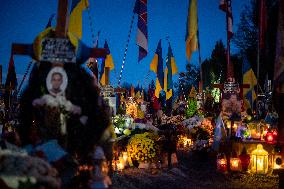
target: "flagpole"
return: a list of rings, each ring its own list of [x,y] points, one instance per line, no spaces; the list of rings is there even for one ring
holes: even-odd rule
[[[263,2],[264,4],[263,0],[260,0],[260,4],[259,5],[260,9],[259,9],[260,11],[259,18],[258,22],[259,20],[259,29],[258,36],[257,53],[257,81],[256,98],[256,102],[257,102],[258,102],[259,90],[259,72],[260,64],[259,66],[260,62],[260,46],[261,34],[260,30],[263,28],[261,28],[262,26],[262,22],[261,24],[262,20],[263,12],[262,13],[263,9],[262,10],[263,6]],[[256,104],[256,113],[258,113],[258,108],[257,103]]]
[[[229,25],[228,21],[229,17],[228,19],[229,9],[228,11],[229,7],[228,2],[230,1],[226,0],[226,22],[227,38],[227,55],[226,53],[227,57],[227,79],[233,77],[231,70],[230,59],[230,44],[229,29]]]
[[[118,83],[118,87],[119,87],[121,82],[123,69],[124,69],[125,62],[127,53],[130,40],[131,36],[131,31],[132,33],[133,24],[135,15],[134,11],[131,19],[131,21],[130,28],[128,32],[128,36],[125,49],[124,54],[123,60],[120,72]]]
[[[199,90],[201,91],[198,91],[203,93],[203,75],[201,57],[201,50],[200,43],[199,30],[199,26],[197,31],[198,45],[198,50],[199,58],[200,74],[200,88]],[[198,17],[197,19],[197,25],[198,23]]]

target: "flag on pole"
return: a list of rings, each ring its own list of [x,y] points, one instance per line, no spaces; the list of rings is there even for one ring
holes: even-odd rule
[[[17,80],[15,68],[13,56],[13,54],[11,54],[9,63],[7,76],[6,78],[5,87],[6,89],[15,90],[17,86]]]
[[[243,60],[243,67],[242,71],[243,75],[243,84],[248,84],[251,86],[248,88],[244,88],[243,91],[243,95],[245,98],[245,106],[247,110],[247,108],[251,108],[253,107],[253,103],[256,98],[256,94],[254,90],[254,86],[258,85],[257,84],[257,79],[246,57]]]
[[[233,18],[232,11],[231,0],[220,0],[219,8],[226,13],[227,25],[227,30],[228,38],[231,39],[233,35]]]
[[[170,43],[169,42],[168,52],[166,62],[165,74],[164,81],[164,89],[166,93],[166,100],[167,100],[172,97],[173,82],[172,81],[172,75],[176,74],[178,71],[172,51]]]
[[[156,73],[157,77],[156,80],[156,84],[155,95],[158,99],[159,98],[159,94],[162,89],[163,91],[164,85],[164,80],[163,65],[162,52],[161,41],[160,39],[153,59],[150,65],[150,70],[151,70]]]
[[[198,43],[197,32],[198,28],[197,15],[197,0],[190,0],[189,3],[188,14],[186,28],[186,39],[185,37],[186,43],[186,55],[189,62],[192,54],[192,53],[198,49]]]
[[[109,73],[107,72],[113,69],[114,69],[114,65],[111,53],[110,52],[109,47],[107,41],[105,41],[104,48],[106,49],[107,53],[106,57],[102,62],[100,74],[101,75],[100,82],[102,86],[103,84],[103,86],[107,84],[106,82],[109,78]]]
[[[74,34],[77,38],[81,39],[82,37],[82,14],[83,10],[85,10],[89,5],[89,4],[88,0],[72,0],[71,8],[70,12],[69,23],[68,31]]]
[[[138,19],[137,26],[138,27],[137,36],[136,42],[139,47],[139,52],[138,61],[141,61],[147,55],[148,51],[148,38],[147,19],[147,0],[136,0],[135,6],[133,12],[137,14],[138,15]]]

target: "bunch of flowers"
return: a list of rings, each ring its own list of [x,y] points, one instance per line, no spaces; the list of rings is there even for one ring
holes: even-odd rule
[[[72,101],[67,100],[65,96],[59,96],[61,95],[55,96],[55,97],[48,94],[44,95],[40,98],[33,100],[32,104],[34,105],[32,106],[43,106],[45,105],[52,108],[59,108],[61,112],[68,113],[79,114],[80,116],[81,112],[81,108],[80,107],[75,105],[70,102]]]
[[[117,134],[122,134],[124,130],[126,122],[126,120],[124,116],[122,115],[115,115],[117,116],[113,117],[113,120],[112,120],[116,135]]]
[[[128,155],[133,159],[131,160],[135,160],[139,162],[154,162],[156,161],[159,154],[160,149],[156,142],[158,140],[158,136],[148,132],[146,132],[142,134],[137,134],[132,137],[129,142],[127,146],[127,151]]]
[[[211,119],[207,118],[204,118],[201,123],[201,127],[206,130],[209,134],[210,138],[213,138],[214,128],[214,126],[212,124]]]
[[[18,188],[20,182],[30,182],[36,186],[45,186],[49,188],[56,188],[54,189],[60,188],[60,180],[57,176],[57,172],[56,169],[52,168],[50,164],[39,158],[30,156],[25,153],[15,152],[8,150],[2,150],[0,153],[0,178],[4,181],[7,186],[14,188]]]
[[[202,122],[203,118],[198,116],[193,116],[195,117],[192,117],[183,121],[182,124],[183,125],[190,130],[193,128],[197,126],[200,126]]]
[[[161,120],[161,124],[171,124],[180,125],[184,119],[185,118],[181,115],[171,116],[169,117],[165,115],[163,115]]]
[[[137,104],[134,100],[130,98],[128,102],[126,104],[126,114],[132,117],[133,118],[137,118],[137,112],[138,114],[137,109],[138,105]]]

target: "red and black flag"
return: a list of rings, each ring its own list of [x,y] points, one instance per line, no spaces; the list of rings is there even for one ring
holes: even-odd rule
[[[136,42],[139,47],[139,52],[138,61],[142,60],[143,58],[147,56],[148,50],[148,37],[147,18],[147,0],[136,0],[135,6],[133,12],[137,14],[138,16],[138,20],[137,24],[138,28],[137,35],[137,40]]]

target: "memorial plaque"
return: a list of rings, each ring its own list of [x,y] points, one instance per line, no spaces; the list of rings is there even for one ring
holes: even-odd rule
[[[116,95],[115,94],[114,88],[110,85],[106,85],[106,86],[101,87],[101,95],[105,97],[108,97]]]
[[[75,48],[71,43],[69,39],[65,38],[44,38],[42,41],[42,50],[40,58],[40,61],[52,62],[69,63],[76,63],[76,59]]]

